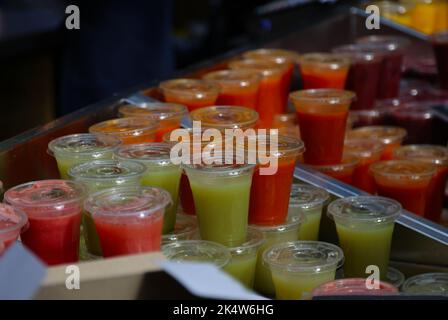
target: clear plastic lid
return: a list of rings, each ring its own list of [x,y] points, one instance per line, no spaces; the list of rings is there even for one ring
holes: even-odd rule
[[[132,105],[130,104],[121,106],[118,111],[121,117],[146,117],[153,118],[157,120],[165,120],[172,119],[181,118],[188,113],[187,107],[183,105],[179,104],[172,103],[154,102],[156,103],[147,103],[136,105]]]
[[[253,164],[249,164],[243,159],[238,159],[236,156],[232,159],[226,159],[225,156],[221,155],[222,156],[210,157],[201,156],[202,160],[199,157],[199,163],[196,162],[198,161],[195,157],[190,164],[183,164],[183,168],[188,172],[193,172],[197,174],[201,174],[210,175],[216,177],[230,177],[230,178],[252,173],[255,165]]]
[[[261,79],[259,72],[251,70],[220,70],[207,73],[203,78],[206,80],[213,81],[219,84],[223,88],[237,87],[238,88],[249,88],[258,85]]]
[[[431,295],[435,295],[448,296],[448,273],[427,273],[414,276],[407,279],[404,283],[401,288],[402,292],[410,294]]]
[[[268,265],[272,269],[278,269],[289,272],[296,273],[318,273],[328,271],[332,269],[336,270],[338,267],[342,266],[344,259],[344,255],[342,249],[335,245],[329,243],[317,241],[293,241],[274,245],[267,249],[263,254],[263,262]]]
[[[87,198],[84,205],[86,210],[91,213],[94,218],[98,216],[111,218],[122,217],[136,217],[140,218],[152,216],[163,216],[164,211],[163,209],[172,203],[171,197],[169,193],[163,189],[152,187],[119,187],[108,189],[95,193]]]
[[[28,222],[28,217],[21,209],[13,207],[7,204],[0,203],[0,235],[8,233],[13,231],[20,230],[26,226]]]
[[[183,214],[177,214],[175,226],[173,231],[167,234],[162,235],[162,242],[163,244],[177,241],[188,240],[192,239],[195,234],[197,233],[198,229],[198,225],[196,217],[194,216]]]
[[[284,72],[285,68],[282,64],[279,64],[274,61],[265,60],[259,59],[246,59],[242,60],[236,60],[229,63],[229,68],[236,70],[252,70],[257,71],[264,77],[276,76],[276,75],[280,76]]]
[[[275,59],[279,63],[295,63],[300,55],[296,52],[291,50],[287,50],[274,48],[261,48],[245,52],[243,55],[244,58],[253,59],[263,59],[261,58]]]
[[[404,160],[390,160],[386,161],[382,161],[372,164],[369,168],[374,174],[382,176],[386,176],[397,179],[417,180],[422,179],[426,179],[430,178],[435,173],[436,167],[432,164],[414,161]]]
[[[329,193],[324,189],[309,185],[303,184],[292,184],[291,192],[290,195],[289,206],[293,207],[297,207],[305,209],[310,209],[322,206],[328,201],[329,197]]]
[[[75,180],[99,180],[122,179],[124,180],[141,177],[146,170],[146,168],[143,164],[133,161],[105,160],[95,160],[93,161],[87,162],[73,167],[69,170],[68,175]]]
[[[193,110],[190,115],[192,121],[201,121],[201,126],[219,129],[233,129],[253,127],[258,120],[259,116],[255,110],[249,108],[236,106],[211,106]]]
[[[211,141],[207,138],[203,138],[203,134],[205,130],[209,130],[206,128],[202,128],[196,132],[191,128],[181,128],[183,134],[175,137],[171,141],[172,132],[168,132],[164,134],[162,138],[163,142],[167,143],[171,145],[174,145],[178,143],[184,143],[188,144],[192,147],[197,145],[203,147],[210,146],[208,147],[215,146],[218,150],[223,150],[225,146],[226,138],[222,139],[222,135],[220,134]],[[229,137],[229,141],[234,141],[232,140]]]
[[[405,281],[405,277],[403,273],[395,268],[389,267],[388,268],[386,276],[386,281],[391,284],[397,288],[400,288],[404,282]]]
[[[159,124],[158,120],[147,118],[130,117],[128,118],[121,118],[109,120],[95,124],[89,128],[89,132],[94,133],[98,133],[109,134],[119,136],[139,136],[148,132],[154,131],[158,128]]]
[[[336,89],[308,89],[306,90],[302,90],[291,92],[290,97],[293,102],[301,103],[306,102],[320,104],[332,105],[349,104],[355,99],[356,95],[354,92],[344,90]]]
[[[133,160],[141,162],[148,166],[169,166],[173,165],[170,155],[171,155],[172,144],[164,143],[143,143],[145,144],[126,145],[122,146],[116,150],[115,154],[118,159],[123,160]]]
[[[19,185],[8,190],[4,196],[5,201],[13,206],[23,208],[26,212],[26,208],[51,207],[59,206],[60,207],[81,202],[86,194],[86,188],[79,182],[63,180],[40,180]]]
[[[373,50],[365,46],[357,44],[349,44],[347,45],[339,46],[332,49],[334,53],[345,56],[355,62],[366,63],[372,63],[381,61],[382,56]]]
[[[58,138],[51,141],[48,146],[49,150],[52,155],[59,154],[64,154],[69,156],[82,158],[83,157],[95,158],[100,157],[107,152],[112,152],[122,143],[119,139],[115,137],[103,134],[72,134],[74,135],[69,135]]]
[[[372,223],[383,223],[395,221],[401,213],[402,207],[399,202],[388,198],[376,196],[353,196],[355,197],[350,197],[338,199],[330,203],[327,210],[329,216],[341,221],[349,221],[353,222],[355,221]]]
[[[448,166],[448,149],[447,147],[432,145],[408,145],[397,148],[394,153],[394,158],[398,159],[409,160],[415,160],[433,164],[441,166]]]
[[[231,260],[231,255],[228,249],[222,245],[214,242],[202,240],[187,240],[170,243],[162,246],[162,251],[166,257],[170,260],[178,262],[205,262],[212,263],[221,268],[225,266]]]
[[[398,127],[390,126],[366,126],[362,127],[356,128],[347,133],[347,139],[371,139],[380,140],[384,144],[391,144],[401,142],[407,134],[406,130],[402,128]]]
[[[232,255],[233,256],[244,255],[255,251],[256,252],[259,247],[263,244],[265,238],[263,233],[261,231],[254,229],[248,229],[246,238],[246,242],[245,242],[239,246],[235,247],[229,248],[229,250]]]
[[[350,65],[350,59],[339,54],[325,53],[309,53],[300,56],[299,61],[300,66],[307,66],[309,65],[317,68],[328,69],[332,70],[347,69]]]
[[[363,44],[373,49],[385,51],[401,51],[406,49],[410,45],[410,41],[404,37],[385,35],[371,35],[369,36],[362,37],[355,41],[359,44]]]
[[[391,284],[384,282],[380,281],[378,289],[373,288],[369,288],[366,283],[368,280],[361,278],[348,278],[346,279],[341,279],[332,281],[324,284],[320,286],[313,290],[312,296],[352,296],[387,295],[391,295],[398,294],[398,289]]]
[[[207,99],[213,96],[217,96],[220,91],[220,86],[213,82],[204,80],[192,79],[174,79],[172,80],[164,81],[159,84],[159,88],[161,89],[163,93],[169,92],[172,94],[176,94],[184,96],[188,96],[192,98],[199,99]]]
[[[376,155],[380,156],[384,149],[384,145],[377,140],[373,139],[357,139],[351,138],[345,140],[344,145],[344,154],[354,156],[360,158],[370,158]]]
[[[253,224],[249,225],[248,230],[253,229],[253,230],[257,230],[263,233],[264,234],[279,233],[288,232],[294,230],[298,230],[299,226],[304,222],[306,218],[304,214],[300,213],[301,214],[288,215],[287,219],[284,224],[272,225],[255,225]]]
[[[279,158],[293,156],[297,156],[305,152],[305,146],[302,140],[294,137],[279,134],[277,135],[271,135],[260,134],[256,135],[249,135],[242,141],[237,140],[236,145],[236,150],[244,150],[247,154],[249,159],[256,159],[260,160],[263,156],[270,157],[274,157]]]

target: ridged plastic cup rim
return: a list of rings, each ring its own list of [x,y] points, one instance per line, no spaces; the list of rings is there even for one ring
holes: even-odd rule
[[[156,102],[151,103],[135,104],[127,104],[119,107],[118,113],[122,117],[143,117],[152,118],[157,120],[161,120],[180,119],[188,114],[188,110],[186,106],[181,104],[174,103]],[[143,112],[137,114],[130,110],[138,110]]]
[[[99,133],[94,134],[90,133],[84,133],[80,134],[73,134],[60,137],[53,140],[48,144],[48,152],[51,156],[62,155],[80,158],[87,157],[100,157],[103,153],[108,152],[112,152],[121,144],[121,140],[113,136]],[[67,142],[70,141],[76,142],[77,141],[82,144],[79,146],[87,146],[81,141],[93,141],[104,142],[105,144],[99,148],[91,149],[87,149],[83,151],[69,151],[61,146],[60,146],[63,142]],[[90,146],[95,147],[91,143]]]
[[[306,209],[311,209],[322,206],[329,200],[330,196],[328,192],[324,189],[309,185],[305,184],[301,184],[293,183],[291,189],[289,205],[290,207]]]
[[[291,92],[289,96],[292,101],[299,102],[312,102],[325,104],[332,105],[346,104],[350,103],[355,99],[356,95],[354,92],[345,90],[337,89],[308,89],[304,90],[300,90]]]

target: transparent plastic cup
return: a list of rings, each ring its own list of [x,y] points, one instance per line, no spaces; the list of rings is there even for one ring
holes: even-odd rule
[[[405,277],[403,273],[397,269],[390,267],[389,266],[387,271],[386,278],[386,282],[387,282],[393,285],[398,289],[402,286],[405,280]]]
[[[442,89],[448,90],[448,31],[443,31],[445,32],[436,33],[431,36],[430,39],[432,43],[435,56],[437,64],[440,85]]]
[[[307,240],[314,241],[318,240],[321,218],[324,205],[329,199],[329,193],[324,189],[315,187],[310,185],[302,184],[293,184],[291,190],[289,205],[288,215],[291,216],[303,214],[305,218],[300,227],[298,240]]]
[[[171,160],[170,156],[172,145],[165,143],[148,143],[144,144],[140,144],[125,146],[118,148],[115,155],[119,160],[131,160],[139,162],[146,167],[144,174],[141,181],[143,186],[151,186],[163,189],[170,193],[172,200],[172,205],[166,208],[165,212],[164,221],[163,234],[169,233],[174,229],[178,203],[179,187],[182,171],[180,164],[174,164]]]
[[[28,228],[28,218],[24,211],[18,208],[15,208],[7,204],[0,204],[0,245],[4,246],[4,249],[8,247],[19,238],[20,234]]]
[[[120,187],[103,190],[88,197],[85,202],[85,210],[92,215],[99,238],[104,257],[109,257],[155,251],[160,250],[163,219],[165,209],[171,202],[171,198],[168,192],[159,188],[149,187]]]
[[[240,129],[244,130],[249,128],[253,128],[259,119],[258,113],[252,109],[236,106],[211,106],[196,110],[190,113],[192,121],[200,121],[202,128],[213,128],[221,130],[230,129]]]
[[[184,262],[197,262],[210,263],[216,265],[217,267],[224,268],[230,261],[232,257],[228,249],[223,245],[211,241],[199,240],[186,240],[184,241],[178,241],[173,243],[167,244],[162,247],[162,252],[167,258],[169,260],[181,263]]]
[[[324,283],[334,280],[337,268],[343,265],[344,255],[341,249],[335,245],[324,242],[314,241],[295,241],[277,244],[272,246],[263,253],[263,261],[269,268],[271,272],[277,299],[286,300],[295,300],[312,299],[311,293],[315,288]]]
[[[441,296],[448,297],[448,273],[425,273],[408,278],[403,284],[401,289],[403,293],[408,294],[422,295]]]
[[[401,213],[401,206],[397,201],[387,198],[372,196],[360,196],[356,197],[350,197],[336,200],[329,204],[327,211],[329,216],[334,219],[339,240],[339,243],[345,254],[344,272],[344,276],[349,278],[356,277],[367,278],[366,268],[371,265],[377,266],[379,270],[379,275],[382,280],[386,279],[390,253],[391,244],[395,221]]]
[[[353,186],[355,172],[357,167],[358,167],[360,162],[359,158],[349,155],[344,155],[341,162],[337,164],[329,165],[307,165],[311,168],[329,176],[333,178]]]
[[[160,123],[156,120],[147,118],[138,118],[134,117],[132,118],[122,118],[109,120],[92,125],[89,129],[89,133],[98,133],[110,135],[120,139],[123,144],[135,144],[149,142],[154,142],[156,138],[156,133]]]
[[[377,188],[378,195],[388,197],[399,201],[405,209],[418,215],[423,216],[425,211],[427,194],[433,177],[436,172],[436,168],[434,165],[420,162],[405,160],[391,160],[387,161],[382,161],[372,164],[370,169],[374,177]]]
[[[396,295],[399,293],[396,287],[389,283],[380,281],[379,288],[374,288],[372,284],[367,285],[366,279],[362,278],[350,278],[346,279],[341,279],[332,281],[324,284],[313,290],[312,295],[313,297],[332,296],[379,296]]]
[[[162,235],[162,245],[174,242],[186,240],[194,240],[198,233],[198,225],[197,220],[194,216],[183,214],[178,213],[176,217],[176,223],[174,227],[174,230],[168,233]]]
[[[60,174],[62,179],[68,179],[68,170],[75,165],[94,160],[107,159],[112,159],[114,151],[121,143],[119,139],[111,136],[99,134],[76,134],[64,136],[53,140],[48,144],[49,153],[56,159]]]
[[[39,258],[49,265],[53,265],[77,262],[80,237],[80,227],[82,215],[82,203],[86,194],[86,189],[81,183],[77,182],[62,180],[42,180],[27,183],[14,187],[5,192],[4,198],[5,202],[24,211],[28,215],[29,228],[21,234],[21,239],[24,245],[34,252]]]

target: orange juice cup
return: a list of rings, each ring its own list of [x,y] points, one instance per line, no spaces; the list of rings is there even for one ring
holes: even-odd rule
[[[230,129],[240,129],[244,130],[249,128],[253,128],[257,122],[259,117],[257,112],[250,108],[234,106],[212,106],[210,107],[202,108],[191,112],[191,117],[192,121],[201,121],[201,128],[213,128],[221,130]]]
[[[353,186],[372,194],[375,194],[376,190],[375,182],[369,170],[371,164],[380,160],[384,147],[382,143],[376,140],[354,139],[346,139],[344,147],[344,153],[355,157],[359,159],[359,162],[353,174]]]
[[[230,69],[237,70],[250,70],[257,71],[262,77],[260,84],[258,98],[257,106],[256,110],[258,111],[260,118],[260,125],[258,126],[268,128],[272,125],[274,114],[283,113],[285,109],[283,94],[283,75],[285,71],[285,68],[273,61],[257,59],[247,59],[245,60],[240,60],[229,63]]]
[[[220,92],[220,86],[215,83],[203,80],[191,79],[176,79],[172,80],[164,81],[159,84],[159,87],[163,94],[166,102],[179,103],[187,106],[189,111],[208,106],[214,105]]]
[[[217,105],[242,106],[253,109],[256,109],[258,98],[258,94],[261,77],[257,71],[245,70],[222,70],[208,73],[203,78],[206,80],[217,83],[222,88],[216,102]]]
[[[379,195],[391,198],[400,202],[404,208],[418,215],[423,216],[426,208],[426,200],[432,178],[437,169],[431,164],[414,161],[404,160],[390,160],[388,161],[382,161],[372,164],[370,167],[374,177]]]
[[[389,126],[365,126],[363,127],[356,128],[348,132],[347,139],[371,139],[380,141],[384,146],[383,152],[381,156],[381,160],[390,160],[393,158],[393,154],[394,150],[400,146],[407,133],[405,129],[399,127]]]
[[[304,89],[318,89],[323,88],[340,89],[344,89],[350,65],[350,61],[349,59],[336,54],[324,53],[312,53],[303,55],[299,59],[299,63],[302,79]]]
[[[440,146],[428,145],[409,145],[398,148],[394,153],[394,158],[399,159],[423,162],[433,164],[437,168],[430,185],[430,189],[427,196],[426,205],[424,216],[432,221],[439,222],[442,214],[445,189],[448,178],[448,148]]]
[[[120,107],[118,111],[121,117],[137,117],[154,119],[160,123],[156,133],[156,141],[161,142],[164,134],[172,131],[180,127],[181,121],[182,119],[188,112],[187,108],[183,105],[170,103],[155,102],[157,103],[146,103],[139,105],[125,105]]]
[[[123,144],[136,144],[150,142],[154,142],[156,137],[156,132],[159,125],[158,121],[150,119],[138,118],[132,117],[134,118],[122,118],[109,120],[95,124],[89,128],[89,132],[95,134],[107,134],[120,139]]]
[[[352,185],[354,181],[355,170],[358,166],[360,162],[358,158],[351,156],[344,156],[340,164],[326,165],[309,165],[309,167],[329,176],[333,178],[348,184]]]

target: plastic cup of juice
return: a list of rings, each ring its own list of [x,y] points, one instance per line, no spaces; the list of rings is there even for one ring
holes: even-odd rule
[[[228,249],[223,245],[211,241],[199,240],[185,240],[162,245],[162,251],[165,256],[169,260],[181,263],[184,262],[200,262],[213,264],[220,268],[224,268],[230,261],[232,257]]]
[[[118,139],[109,135],[99,134],[76,134],[64,136],[53,140],[48,144],[49,153],[56,159],[61,178],[64,179],[68,179],[68,170],[75,165],[94,160],[107,159],[112,159],[114,151],[122,142]]]
[[[341,55],[328,53],[308,53],[300,56],[299,61],[300,70],[304,89],[320,89],[324,88],[335,89],[344,89],[350,66],[350,59]]]
[[[440,85],[442,89],[448,90],[448,35],[448,31],[436,33],[431,36],[431,40],[437,64],[438,74],[439,75]]]
[[[193,111],[190,115],[192,121],[201,121],[201,128],[213,128],[221,130],[230,129],[240,129],[244,130],[249,128],[253,128],[259,119],[258,113],[254,110],[249,108],[237,106],[210,106]]]
[[[400,146],[407,133],[405,129],[399,127],[389,126],[365,126],[363,127],[356,128],[347,133],[347,139],[371,139],[380,141],[384,146],[383,152],[381,156],[381,160],[389,160],[393,158],[393,154],[394,150]]]
[[[389,267],[387,271],[386,278],[386,282],[390,283],[391,284],[398,289],[402,286],[405,280],[405,277],[403,273],[395,268]]]
[[[295,138],[300,139],[300,131],[299,127],[297,123],[297,117],[296,113],[284,113],[282,114],[278,114],[274,116],[274,121],[272,125],[272,128],[278,129],[278,134],[286,136],[294,137]]]
[[[402,207],[397,201],[387,198],[372,196],[356,196],[336,200],[329,204],[328,209],[328,214],[335,222],[340,245],[344,252],[345,257],[344,270],[344,276],[348,278],[358,277],[366,278],[369,274],[366,273],[366,268],[371,265],[376,265],[379,269],[381,279],[385,280],[388,268],[391,244],[395,221],[400,214]]]
[[[355,110],[349,112],[349,116],[352,116],[354,120],[352,129],[355,128],[364,126],[383,125],[389,124],[389,115],[387,110],[378,110],[375,109],[371,110]]]
[[[159,122],[159,125],[156,132],[156,141],[161,142],[164,134],[172,131],[180,127],[182,118],[189,113],[186,106],[180,104],[156,102],[158,103],[147,103],[136,105],[124,105],[119,108],[118,112],[121,117],[137,117],[153,119]]]
[[[229,68],[235,70],[250,70],[259,72],[262,78],[261,79],[256,110],[259,114],[260,122],[257,126],[269,129],[272,124],[273,120],[275,114],[283,113],[285,110],[284,99],[283,76],[285,72],[285,67],[273,61],[258,59],[246,59],[244,60],[240,60],[229,63]]]
[[[426,206],[424,214],[426,218],[439,223],[442,214],[445,191],[445,187],[448,179],[448,148],[440,146],[428,145],[406,145],[408,146],[403,146],[395,150],[394,154],[394,158],[398,159],[416,161],[432,164],[436,167],[436,171],[432,179],[426,201]]]
[[[286,300],[298,300],[311,299],[311,294],[313,290],[320,285],[335,279],[336,269],[343,264],[344,255],[341,249],[335,245],[324,242],[314,241],[294,241],[274,245],[267,249],[263,254],[263,261],[270,269],[275,289],[275,294],[277,299]]]
[[[228,248],[232,257],[228,264],[224,268],[224,270],[247,287],[251,289],[253,288],[258,254],[258,250],[264,241],[264,236],[262,232],[250,228],[247,233],[246,242],[239,246]]]
[[[171,145],[166,143],[147,143],[145,144],[131,145],[118,148],[115,155],[119,160],[132,160],[137,161],[145,166],[146,170],[141,181],[143,186],[151,186],[163,189],[170,193],[172,200],[172,205],[166,208],[164,218],[163,235],[174,230],[178,201],[179,187],[182,171],[180,164],[174,164],[171,160],[170,155],[171,149]]]
[[[324,204],[329,200],[329,193],[324,189],[304,184],[293,184],[291,190],[288,214],[290,216],[303,214],[305,218],[300,226],[298,240],[305,240],[314,241],[318,240],[319,235],[320,223]]]
[[[296,109],[298,118],[301,138],[305,144],[306,150],[304,154],[304,159],[305,163],[315,165],[337,164],[341,162],[343,153],[343,148],[348,112],[351,103],[355,96],[354,92],[334,89],[312,89],[296,91],[290,94],[290,98]]]
[[[397,288],[391,284],[381,281],[379,283],[379,287],[375,288],[369,281],[369,287],[366,282],[366,279],[362,278],[349,278],[345,279],[340,279],[329,282],[322,285],[313,290],[312,295],[313,297],[336,296],[373,296],[396,295],[399,293]]]
[[[219,95],[221,89],[219,85],[210,81],[194,79],[174,79],[172,80],[164,81],[159,84],[159,87],[163,94],[166,102],[175,103],[186,105],[190,112],[196,109],[208,106],[214,105]]]
[[[85,202],[85,210],[92,215],[99,238],[104,257],[109,257],[155,251],[160,250],[164,211],[167,206],[171,203],[171,198],[168,192],[159,188],[149,187],[118,187],[104,190],[89,196]]]
[[[53,265],[77,262],[80,237],[80,227],[82,215],[82,203],[86,193],[86,189],[81,183],[72,181],[60,180],[42,180],[27,183],[20,185],[8,190],[4,196],[5,202],[24,211],[28,215],[29,228],[21,234],[21,239],[24,245],[32,251],[44,262],[49,265]]]
[[[379,54],[360,45],[352,44],[334,48],[333,52],[337,53],[350,59],[351,63],[346,82],[345,88],[356,93],[357,100],[351,104],[351,110],[373,109],[380,80],[380,75],[382,59],[382,55]]]
[[[194,216],[183,214],[178,213],[176,217],[176,221],[175,225],[174,230],[166,234],[162,234],[162,245],[178,241],[191,240],[195,239],[198,233],[198,225],[197,220]]]
[[[146,169],[142,164],[130,161],[106,160],[97,160],[84,163],[71,168],[68,173],[71,179],[83,183],[87,188],[89,196],[99,191],[110,188],[126,186],[139,186],[144,173]],[[88,254],[90,258],[102,256],[102,252],[100,243],[93,219],[89,212],[84,211],[82,222],[83,228],[83,234]]]
[[[427,193],[429,190],[432,179],[436,171],[436,167],[432,164],[414,161],[404,160],[390,160],[388,161],[382,161],[372,164],[370,168],[375,180],[378,194],[387,197],[394,199],[400,202],[405,209],[418,215],[423,216],[426,208]]]
[[[270,61],[274,61],[285,69],[282,79],[283,97],[283,105],[287,106],[288,101],[288,97],[291,87],[292,78],[294,70],[294,67],[298,60],[299,56],[297,52],[288,50],[280,49],[264,48],[248,51],[243,54],[243,57],[247,59],[262,59]]]
[[[122,118],[109,120],[92,125],[89,129],[89,133],[101,133],[110,135],[120,139],[123,144],[136,144],[150,142],[154,142],[156,138],[156,132],[159,126],[159,122],[153,119],[131,117],[133,118]]]
[[[345,183],[353,186],[354,181],[354,177],[357,167],[359,166],[360,160],[356,157],[348,155],[344,155],[341,162],[337,164],[327,165],[306,165],[309,167],[320,172]]]
[[[242,106],[252,109],[256,109],[257,104],[259,87],[261,79],[259,72],[251,70],[222,70],[218,71],[214,71],[206,74],[203,78],[208,81],[216,83],[220,86],[221,90],[216,102],[217,105]]]
[[[401,291],[406,294],[424,295],[437,296],[448,296],[448,273],[426,273],[414,276],[407,279],[402,286]]]
[[[285,223],[274,226],[268,226],[250,225],[248,230],[256,230],[262,232],[264,236],[264,241],[258,251],[257,263],[255,272],[254,289],[261,294],[268,296],[275,296],[275,291],[270,271],[268,267],[263,264],[263,254],[266,249],[275,244],[291,241],[295,241],[298,240],[300,224],[305,220],[303,213],[298,215],[292,215],[288,217]]]
[[[8,247],[19,238],[20,234],[25,231],[28,226],[28,218],[24,211],[18,208],[15,208],[7,204],[0,204],[0,245],[6,248]]]
[[[224,157],[218,158],[209,158],[203,157],[202,161],[193,160],[191,164],[184,164],[183,166],[186,173],[192,190],[201,238],[205,240],[212,241],[231,247],[241,245],[246,239],[248,220],[250,191],[252,182],[252,177],[254,165],[250,164],[246,164],[235,157],[230,164]],[[194,163],[199,161],[199,165]]]
[[[345,139],[344,154],[355,157],[360,160],[353,173],[353,186],[371,194],[375,194],[376,190],[376,187],[374,179],[369,170],[370,164],[380,161],[384,148],[383,144],[377,140],[353,139]]]

